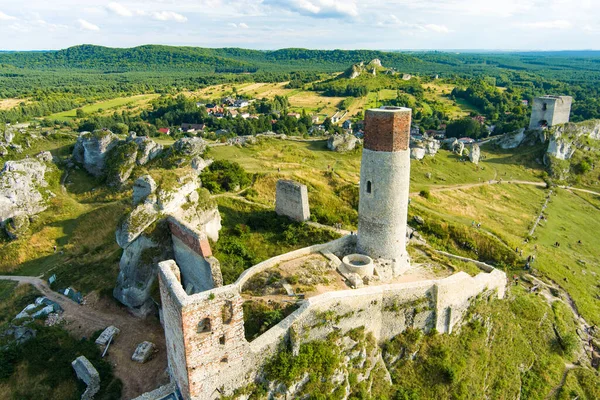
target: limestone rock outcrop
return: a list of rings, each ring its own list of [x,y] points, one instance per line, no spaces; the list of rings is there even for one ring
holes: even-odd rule
[[[496,142],[499,147],[503,149],[512,149],[516,148],[521,145],[524,141],[526,137],[524,127],[516,132],[508,133],[503,136]]]
[[[198,175],[190,172],[178,178],[170,177],[158,185],[151,176],[141,176],[134,184],[134,202],[136,206],[117,229],[116,240],[120,247],[124,249],[120,262],[120,272],[112,295],[128,307],[137,316],[145,316],[152,311],[152,302],[150,298],[150,291],[156,278],[158,262],[173,258],[173,246],[167,219],[170,215],[185,222],[214,241],[218,240],[221,223],[221,216],[214,201],[207,190],[202,188]]]
[[[72,157],[74,161],[80,163],[91,174],[97,177],[106,176],[109,183],[119,185],[123,184],[130,177],[133,170],[136,166],[144,165],[155,158],[161,153],[163,146],[146,137],[137,137],[131,134],[124,142],[111,132],[107,130],[99,130],[92,133],[88,132],[81,133],[75,145]]]
[[[155,192],[157,185],[153,178],[149,175],[145,175],[135,180],[133,187],[133,206],[137,205],[146,199],[150,195]]]
[[[6,228],[10,236],[16,238],[26,231],[28,225],[21,216],[29,217],[41,212],[47,208],[47,198],[53,196],[49,190],[45,189],[48,185],[45,179],[45,175],[48,169],[47,164],[36,159],[25,159],[17,161],[7,161],[0,173],[0,224]]]
[[[118,144],[119,140],[113,133],[107,130],[100,130],[92,132],[82,132],[79,136],[75,145],[73,153],[73,160],[83,165],[87,172],[98,177],[103,175],[105,166],[105,161],[108,152]]]
[[[424,148],[418,147],[414,147],[410,149],[410,155],[411,159],[421,160],[422,159],[425,157],[426,151]]]
[[[471,147],[470,149],[469,156],[470,161],[475,164],[478,164],[480,159],[481,153],[480,148],[478,144],[474,143]]]
[[[441,144],[439,140],[432,138],[415,139],[411,138],[410,143],[411,154],[411,158],[419,160],[423,159],[425,155],[435,156],[440,148]]]
[[[453,146],[453,152],[460,156],[462,156],[465,148],[464,143],[460,141],[456,141]]]
[[[445,138],[441,143],[441,147],[444,149],[452,151],[454,150],[454,147],[458,142],[457,138]]]
[[[358,140],[354,135],[350,134],[335,134],[330,136],[327,143],[328,149],[332,151],[341,152],[346,152],[354,150],[358,141]]]

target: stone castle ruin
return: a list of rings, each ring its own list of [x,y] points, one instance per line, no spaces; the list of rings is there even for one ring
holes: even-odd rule
[[[308,191],[306,186],[297,182],[289,180],[279,180],[276,185],[276,203],[275,210],[278,215],[286,216],[296,221],[302,222],[310,219],[310,214],[308,198]]]
[[[159,279],[169,370],[173,382],[183,399],[212,400],[230,394],[259,378],[263,366],[285,342],[295,353],[302,343],[325,339],[334,331],[343,333],[362,326],[381,343],[411,328],[449,333],[461,322],[464,314],[475,297],[484,296],[504,297],[506,274],[486,264],[474,262],[482,271],[474,277],[464,272],[439,273],[426,264],[411,263],[407,250],[407,218],[410,172],[410,152],[409,148],[411,109],[392,107],[366,111],[366,126],[360,185],[359,226],[358,235],[348,235],[329,243],[312,246],[281,255],[260,263],[243,272],[235,283],[224,286],[217,280],[220,275],[218,262],[211,258],[210,247],[202,238],[184,225],[169,218],[170,231],[173,238],[175,259],[159,263]],[[307,291],[296,304],[298,308],[272,328],[252,339],[246,338],[243,306],[245,302],[267,301],[256,288],[261,277],[273,271],[280,273],[283,280],[291,276],[316,274],[315,264],[325,266],[320,273],[327,277],[321,283],[319,290]],[[294,211],[305,219],[304,208],[305,192],[295,184],[284,182],[281,188],[292,189]],[[289,302],[289,294],[269,293],[268,300]],[[278,204],[280,187],[278,183]]]
[[[550,128],[553,126],[560,124],[568,123],[570,119],[571,106],[573,99],[569,96],[555,96],[547,95],[545,96],[534,98],[529,129],[537,129]]]

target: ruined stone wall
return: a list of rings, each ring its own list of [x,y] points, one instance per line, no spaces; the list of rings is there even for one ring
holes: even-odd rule
[[[181,271],[182,279],[182,284],[186,293],[190,294],[208,290],[217,287],[222,286],[222,277],[218,261],[212,255],[212,251],[205,235],[173,217],[169,217],[168,222],[172,237],[175,259]]]
[[[189,393],[188,372],[186,353],[187,349],[184,341],[182,300],[186,297],[180,282],[180,272],[175,262],[171,260],[159,263],[159,284],[161,296],[163,327],[164,327],[169,371],[172,379],[179,389],[181,393]]]
[[[297,182],[289,180],[278,180],[276,187],[276,205],[275,210],[277,214],[286,216],[296,221],[307,221],[310,217],[307,187]]]
[[[572,97],[568,96],[545,96],[535,98],[533,102],[529,129],[536,129],[540,128],[540,121],[546,121],[549,127],[559,124],[563,124],[569,122],[572,102]]]
[[[237,288],[232,286],[212,290],[209,294],[203,293],[192,296],[182,311],[183,317],[184,340],[186,344],[186,354],[191,398],[202,399],[220,399],[222,388],[229,393],[247,381],[243,370],[254,366],[244,365],[247,359],[248,345],[244,335],[243,300]]]
[[[472,277],[462,271],[445,279],[365,287],[361,289],[330,292],[308,299],[291,315],[250,343],[244,339],[242,285],[252,276],[279,263],[271,260],[242,277],[234,284],[189,296],[183,291],[169,262],[161,263],[161,293],[163,300],[169,359],[175,380],[184,379],[179,386],[186,399],[214,399],[252,382],[266,361],[275,354],[282,340],[291,340],[296,349],[302,342],[323,339],[334,330],[346,331],[363,326],[381,342],[391,339],[409,327],[426,330],[435,328],[441,333],[449,333],[458,324],[473,299],[482,294],[503,297],[506,283],[506,274],[497,270]],[[324,246],[320,246],[321,250],[338,249],[348,244],[343,238]],[[171,347],[174,340],[180,341],[174,348],[185,348],[185,355],[171,356]],[[296,257],[311,253],[310,247],[294,253]],[[181,359],[186,361],[187,374],[181,374]],[[172,312],[181,312],[181,319],[170,316]],[[170,301],[164,296],[177,296],[176,302]],[[181,325],[181,331],[171,327],[173,323]],[[173,304],[182,304],[181,308],[173,307]],[[179,285],[179,290],[171,289]],[[208,319],[210,328],[206,329]]]

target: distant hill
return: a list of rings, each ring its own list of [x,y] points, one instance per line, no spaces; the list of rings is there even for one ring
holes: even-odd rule
[[[415,65],[424,64],[417,57],[403,54],[364,50],[349,51],[331,50],[286,49],[273,51],[262,51],[232,48],[211,49],[207,48],[149,45],[126,49],[105,47],[90,45],[81,45],[58,51],[0,53],[0,63],[22,68],[43,69],[86,69],[113,72],[181,70],[194,70],[200,72],[232,72],[239,73],[246,72],[300,70],[330,72],[344,70],[348,64],[357,63],[362,60],[379,58],[393,65]]]
[[[117,72],[173,71],[205,73],[290,72],[294,71],[337,72],[346,70],[348,66],[371,60],[378,60],[387,68],[414,74],[461,74],[465,75],[482,74],[498,76],[507,70],[535,72],[547,77],[568,80],[600,80],[600,52],[571,52],[471,53],[431,52],[392,52],[369,50],[314,50],[298,48],[291,48],[272,51],[262,51],[237,48],[211,48],[147,45],[131,48],[113,48],[91,45],[81,45],[57,51],[0,52],[0,72],[3,66],[40,70],[80,69],[112,73]]]

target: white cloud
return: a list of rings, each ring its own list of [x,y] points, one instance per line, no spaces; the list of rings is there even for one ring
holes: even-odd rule
[[[387,28],[391,27],[395,27],[406,30],[416,32],[429,32],[440,33],[444,34],[452,32],[446,25],[434,24],[427,24],[411,23],[404,21],[400,20],[396,15],[391,14],[382,20],[377,23],[377,26]]]
[[[506,17],[525,12],[530,10],[541,0],[504,0],[500,1],[488,0],[395,0],[393,6],[404,6],[411,9],[416,9],[432,13],[441,13],[443,14],[454,13],[462,15],[474,15],[483,16]]]
[[[556,20],[552,21],[542,21],[522,24],[522,26],[527,28],[534,29],[562,29],[560,30],[570,29],[572,26],[571,22],[564,20]]]
[[[423,26],[425,27],[424,28],[430,31],[432,31],[438,33],[450,33],[451,31],[448,27],[444,25],[431,24],[427,24]]]
[[[359,14],[356,2],[353,0],[292,0],[264,0],[264,4],[278,8],[280,8],[303,15],[320,18],[340,18],[357,17]]]
[[[227,25],[233,28],[238,29],[247,29],[250,27],[245,23],[238,23],[240,24],[232,23],[228,23]]]
[[[133,12],[123,5],[119,3],[114,2],[110,2],[106,7],[109,11],[114,13],[120,16],[126,17],[130,17],[133,16]]]
[[[245,23],[241,23],[237,26],[240,28],[244,29],[248,29],[250,27]]]
[[[87,21],[82,19],[78,19],[78,21],[77,21],[81,29],[92,31],[99,31],[100,29],[98,26]]]
[[[161,21],[167,21],[186,22],[188,18],[178,13],[171,11],[160,11],[158,12],[153,12],[149,15],[151,15],[153,19]]]
[[[0,21],[4,20],[5,21],[12,20],[16,20],[16,17],[8,15],[1,11],[0,12]]]

